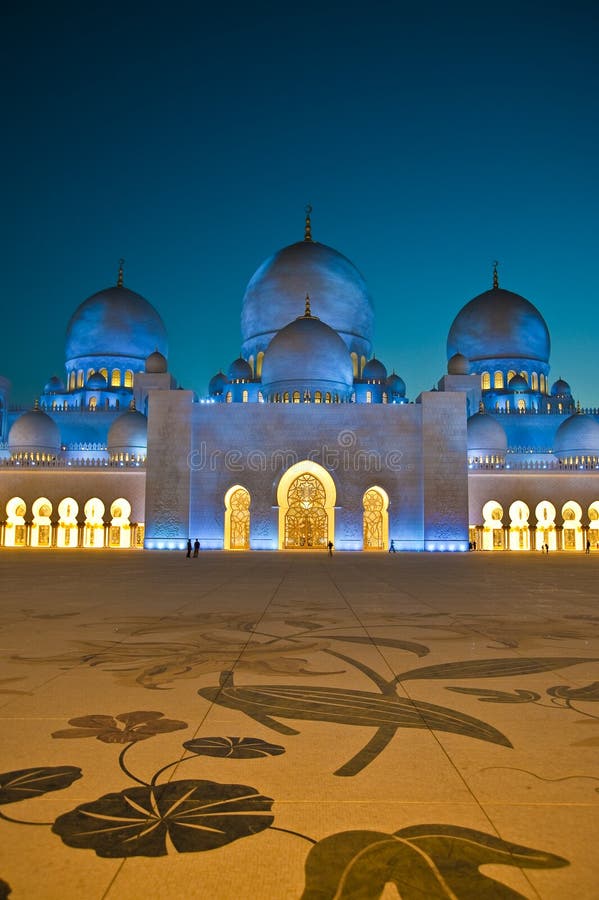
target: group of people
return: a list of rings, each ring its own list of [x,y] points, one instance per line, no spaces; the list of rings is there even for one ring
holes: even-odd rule
[[[198,557],[199,552],[200,548],[200,541],[196,538],[192,546],[192,539],[188,539],[187,543],[187,547],[186,558],[190,558],[192,554],[192,548],[193,550],[193,558]]]

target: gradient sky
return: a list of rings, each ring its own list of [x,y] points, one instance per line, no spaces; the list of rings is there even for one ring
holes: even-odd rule
[[[2,15],[3,136],[0,148],[4,213],[0,222],[3,281],[1,373],[13,381],[13,399],[28,406],[51,374],[64,375],[64,332],[72,311],[89,295],[115,282],[119,256],[126,259],[125,284],[151,301],[161,313],[169,334],[169,367],[181,384],[204,395],[209,377],[239,354],[241,299],[250,276],[270,253],[303,237],[304,205],[313,204],[313,237],[345,253],[364,274],[376,303],[375,354],[404,378],[410,398],[431,387],[445,371],[445,338],[462,304],[491,286],[493,259],[500,260],[500,284],[525,296],[542,311],[552,336],[552,377],[566,377],[583,405],[599,406],[596,372],[599,331],[597,269],[599,190],[599,15],[596,2],[491,3],[303,2],[296,6],[258,1],[252,4],[225,3],[206,11],[201,4],[16,4]]]

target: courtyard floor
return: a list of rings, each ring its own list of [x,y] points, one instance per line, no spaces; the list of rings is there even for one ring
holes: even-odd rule
[[[593,900],[599,896],[599,554],[430,554],[206,553],[196,559],[165,552],[2,550],[0,622],[0,897],[12,900],[133,900],[137,898],[349,900],[518,897]]]

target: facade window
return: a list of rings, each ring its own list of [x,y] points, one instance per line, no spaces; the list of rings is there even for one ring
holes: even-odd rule
[[[481,375],[481,386],[482,390],[489,390],[491,386],[490,376],[490,372],[483,372]]]
[[[300,401],[300,392],[298,391],[294,391],[293,394],[293,403],[299,403]]]
[[[526,408],[526,404],[524,399],[519,399],[517,404],[518,408],[519,411],[524,412]]]
[[[528,383],[528,373],[524,371],[519,372],[520,376],[524,378],[527,383]]]
[[[78,370],[77,375],[77,386],[78,388],[82,388],[84,384],[84,374],[83,370]]]
[[[100,372],[106,380],[108,383],[108,372],[106,368],[102,368],[99,370]]]
[[[111,376],[111,386],[116,387],[121,387],[121,373],[119,369],[113,369]]]
[[[542,394],[546,393],[546,382],[545,377],[543,373],[541,373],[540,376],[540,389]]]
[[[538,389],[538,376],[536,372],[531,373],[531,386],[533,390],[537,391]]]
[[[358,364],[358,356],[356,352],[351,352],[350,356],[352,361],[353,372],[354,378],[359,377]]]
[[[512,378],[516,375],[516,372],[513,370],[509,370],[508,373],[507,378],[507,382],[509,388],[509,383]]]
[[[75,390],[76,384],[76,376],[75,371],[70,372],[69,381],[69,390]]]
[[[228,391],[226,395],[226,401],[227,403],[231,403],[233,398],[232,397],[232,392],[230,391]]]
[[[243,403],[247,403],[249,398],[249,395],[247,390],[243,390],[242,395],[242,401]]]
[[[91,368],[87,370],[86,379],[86,381],[93,375],[95,370],[92,368]]]
[[[263,360],[264,356],[264,352],[260,351],[257,355],[256,360],[256,377],[261,377]]]
[[[89,403],[89,409],[91,410],[95,410],[97,406],[97,399],[95,396],[90,398]]]
[[[499,389],[504,389],[504,382],[503,373],[500,371],[496,371],[494,374],[494,388]]]
[[[257,395],[259,404],[264,402],[264,397],[262,392],[260,391],[258,391],[258,395]]]
[[[251,355],[248,359],[248,363],[250,366],[252,373],[252,378],[254,375],[254,357],[255,356]]]
[[[325,397],[325,403],[331,403],[331,396],[330,392],[326,392]]]
[[[361,375],[366,364],[366,358],[363,354],[360,359],[360,373]]]
[[[133,387],[133,371],[129,369],[124,372],[124,387],[129,388]]]
[[[368,404],[372,403],[372,393],[371,391],[367,391],[366,394],[366,403],[368,403]]]
[[[322,403],[322,394],[320,391],[316,391],[314,395],[314,402],[319,404]]]
[[[382,400],[383,404],[387,404],[388,400],[388,396],[386,392],[383,392],[382,396]]]
[[[510,411],[510,403],[509,399],[506,399],[505,407],[505,411],[509,413]]]
[[[285,403],[289,403],[290,401],[290,397],[289,392],[284,392],[283,395],[283,402]]]

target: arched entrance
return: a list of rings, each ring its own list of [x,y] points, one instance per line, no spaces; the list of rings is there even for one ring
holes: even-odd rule
[[[248,490],[238,484],[227,490],[225,497],[225,526],[224,545],[226,550],[248,550],[250,546],[250,510],[251,498]]]
[[[291,467],[283,476],[279,484],[277,495],[279,507],[279,549],[318,550],[325,550],[334,533],[334,506],[336,494],[334,483],[331,476],[324,468],[313,462],[306,460]]]
[[[388,541],[388,496],[384,490],[375,486],[366,491],[363,497],[363,550],[369,550],[380,551],[386,549]]]

